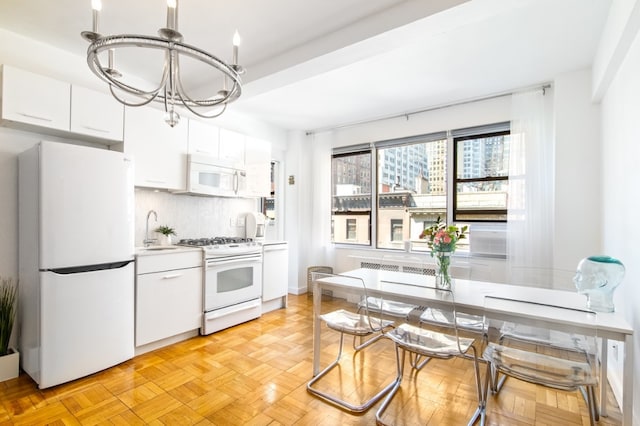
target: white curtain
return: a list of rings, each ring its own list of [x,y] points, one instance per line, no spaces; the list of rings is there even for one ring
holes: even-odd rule
[[[549,90],[540,89],[512,95],[511,143],[510,148],[507,235],[508,274],[510,283],[545,286],[551,284],[553,260],[554,204],[554,141],[552,127],[551,94]]]

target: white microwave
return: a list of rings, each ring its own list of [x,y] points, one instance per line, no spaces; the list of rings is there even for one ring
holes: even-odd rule
[[[187,191],[194,194],[218,196],[237,196],[243,194],[246,188],[246,171],[238,168],[222,160],[203,155],[192,154],[188,156],[188,176]]]

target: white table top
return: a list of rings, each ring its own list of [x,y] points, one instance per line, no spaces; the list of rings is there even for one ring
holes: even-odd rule
[[[453,290],[456,306],[467,308],[470,313],[482,314],[485,303],[484,297],[488,295],[515,299],[579,309],[586,309],[586,297],[575,292],[561,290],[547,289],[459,279],[455,279]],[[390,296],[396,299],[413,303],[432,300],[425,290],[426,286],[435,286],[435,277],[403,272],[387,271],[361,268],[341,273],[340,275],[357,277],[363,279],[370,294],[380,296]],[[597,319],[598,334],[618,340],[624,340],[623,336],[633,334],[633,330],[627,321],[618,313],[605,313],[597,312]],[[337,289],[345,287],[344,283],[335,283]],[[542,312],[536,311],[534,316],[539,316]]]

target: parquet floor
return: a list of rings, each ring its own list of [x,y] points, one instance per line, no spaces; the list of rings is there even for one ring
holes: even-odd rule
[[[374,425],[377,405],[363,415],[350,415],[321,401],[307,393],[306,388],[312,370],[312,344],[311,299],[303,295],[289,297],[289,307],[265,314],[261,318],[212,335],[198,337],[142,355],[119,365],[86,378],[45,390],[38,390],[34,382],[24,373],[18,378],[0,383],[0,425],[81,424],[133,425],[138,424],[175,425]],[[464,425],[476,406],[471,363],[461,359],[450,361],[433,361],[416,377],[407,367],[402,387],[384,417],[387,422],[402,425]],[[588,425],[585,403],[577,393],[556,392],[508,379],[500,395],[489,399],[487,421],[494,425]],[[395,373],[394,349],[389,341],[383,340],[361,353],[346,352],[341,366],[320,382],[357,401],[379,385],[392,379]],[[325,366],[336,354],[338,333],[324,328],[322,362]],[[618,409],[610,405],[610,416],[600,420],[600,426],[619,425],[621,416]],[[366,385],[355,388],[348,384],[355,376]],[[326,304],[336,306],[344,302],[334,301]]]

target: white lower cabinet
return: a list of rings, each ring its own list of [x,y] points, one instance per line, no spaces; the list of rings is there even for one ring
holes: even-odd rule
[[[138,347],[201,328],[203,311],[202,304],[202,252],[196,251],[183,253],[164,253],[156,255],[139,256],[137,260],[136,291],[136,324],[135,343]]]
[[[263,289],[262,294],[263,308],[263,312],[266,312],[283,307],[286,307],[288,290],[288,242],[277,242],[275,243],[263,243]]]

